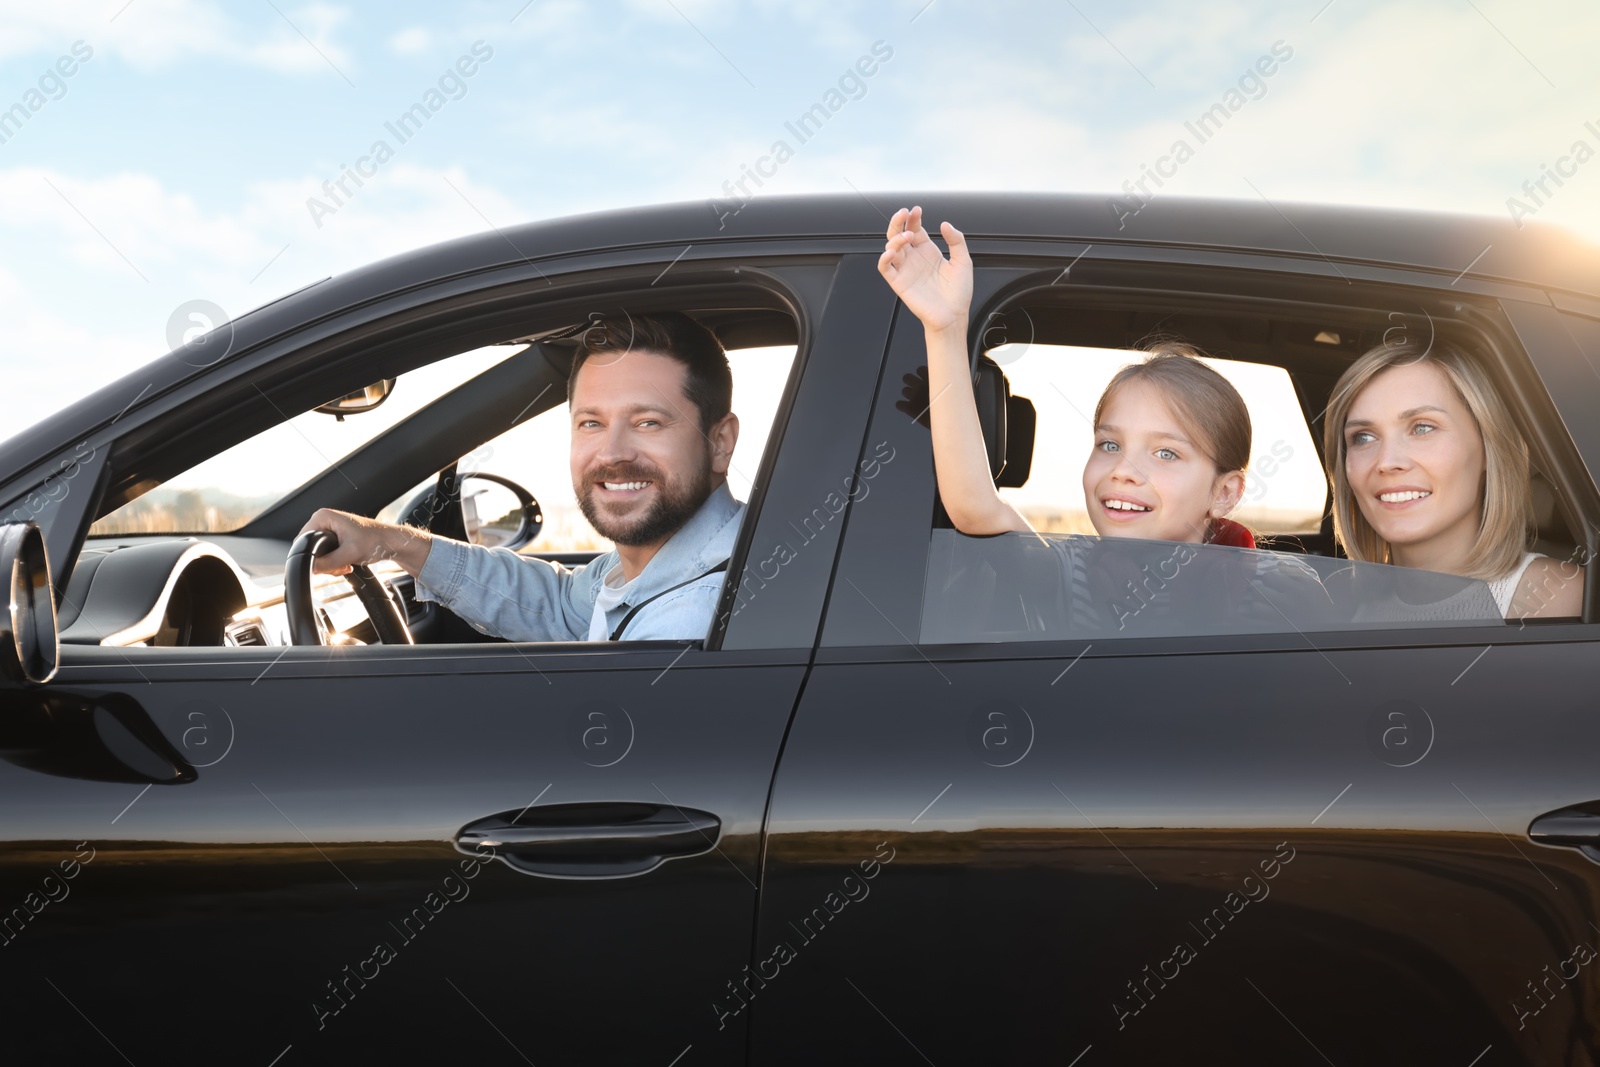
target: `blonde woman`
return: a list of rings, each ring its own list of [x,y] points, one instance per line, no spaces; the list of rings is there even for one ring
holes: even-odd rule
[[[1531,502],[1528,448],[1483,369],[1457,345],[1436,338],[1428,348],[1409,343],[1380,345],[1348,367],[1334,388],[1325,421],[1325,457],[1332,486],[1335,535],[1351,560],[1386,563],[1480,579],[1488,583],[1501,614],[1507,618],[1578,617],[1582,606],[1582,567],[1529,551]]]

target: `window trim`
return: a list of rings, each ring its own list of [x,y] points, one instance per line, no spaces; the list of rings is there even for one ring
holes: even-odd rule
[[[968,351],[974,366],[995,313],[1044,292],[1063,302],[1120,308],[1141,305],[1160,312],[1190,307],[1218,317],[1237,316],[1251,308],[1306,319],[1320,312],[1383,326],[1387,307],[1399,303],[1425,311],[1439,328],[1465,333],[1499,384],[1515,383],[1514,413],[1541,470],[1562,475],[1552,479],[1569,532],[1595,528],[1584,519],[1600,512],[1594,493],[1571,494],[1574,465],[1589,474],[1574,450],[1538,431],[1538,421],[1550,419],[1548,391],[1527,349],[1517,340],[1499,298],[1512,291],[1548,306],[1545,294],[1496,284],[1492,292],[1457,292],[1446,278],[1403,271],[1408,284],[1396,284],[1393,268],[1304,264],[1287,274],[1263,257],[1258,271],[1239,266],[1240,254],[1210,256],[1193,252],[1154,264],[1115,248],[1064,247],[1058,258],[1040,253],[1036,244],[1022,254],[999,255],[992,240],[977,264]],[[925,360],[920,337],[892,337],[869,432],[876,440],[898,426],[897,440],[919,441],[927,457],[907,463],[922,492],[901,495],[901,510],[916,510],[926,495],[928,509],[912,518],[886,516],[846,541],[835,580],[858,579],[873,591],[874,611],[856,601],[825,619],[822,646],[832,658],[842,649],[871,649],[880,657],[896,647],[896,636],[912,651],[901,659],[926,658],[923,651],[967,646],[919,646],[908,637],[919,632],[936,498],[929,435],[905,437],[908,420],[891,405],[901,376]],[[1539,622],[1518,626],[1382,629],[1286,635],[1288,639],[1246,635],[1211,638],[1107,638],[1104,644],[1136,654],[1200,654],[1217,651],[1311,648],[1304,638],[1331,648],[1454,646],[1505,643],[1507,633],[1532,634],[1539,641],[1596,640],[1587,622]],[[1326,390],[1359,351],[1332,361],[1308,382],[1306,365],[1283,358],[1262,358],[1236,351],[1217,351],[1219,358],[1244,359],[1284,367],[1294,382],[1321,461],[1320,412],[1307,411],[1322,378]],[[1045,658],[1082,652],[1085,641],[1045,641],[972,644],[975,658],[992,659],[998,646],[1043,650],[1020,658]],[[1584,619],[1594,616],[1597,567],[1590,566]],[[1200,276],[1208,281],[1203,287],[1174,287],[1175,281]],[[915,556],[916,589],[905,587],[910,557]],[[902,309],[895,334],[916,324]],[[1118,270],[1131,281],[1121,285],[1104,284]],[[1051,337],[1050,343],[1094,344],[1069,337]],[[895,579],[874,576],[877,570],[894,573]],[[885,565],[889,551],[903,557]],[[1331,543],[1331,516],[1323,525]]]

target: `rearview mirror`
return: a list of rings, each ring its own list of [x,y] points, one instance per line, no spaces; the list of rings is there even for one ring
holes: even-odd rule
[[[334,415],[342,421],[344,415],[364,413],[377,407],[391,395],[396,379],[384,379],[319,406],[313,409],[318,412]]]
[[[43,684],[55,674],[59,660],[59,637],[50,571],[43,536],[35,521],[0,524],[0,576],[6,583],[8,609],[0,619],[0,676],[14,684]]]

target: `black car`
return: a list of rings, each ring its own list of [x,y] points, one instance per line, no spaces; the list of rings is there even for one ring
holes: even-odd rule
[[[10,1063],[843,1063],[1593,1064],[1600,1055],[1600,733],[1596,550],[1600,548],[1600,253],[1557,231],[1490,220],[1361,209],[1163,199],[1124,219],[1102,197],[938,194],[915,201],[965,229],[977,263],[971,340],[979,406],[997,483],[1031,505],[1050,537],[965,538],[938,502],[919,380],[924,334],[876,272],[888,215],[912,197],[879,195],[753,200],[731,219],[695,203],[556,220],[455,240],[306,287],[192,341],[0,445],[0,562],[11,576],[11,610],[0,651],[0,967]],[[1278,382],[1271,413],[1294,431],[1256,445],[1267,498],[1279,459],[1319,472],[1322,412],[1341,370],[1392,332],[1449,337],[1476,353],[1512,406],[1534,457],[1539,548],[1587,574],[1582,619],[1440,618],[1426,606],[1483,584],[1340,559],[1314,476],[1297,513],[1255,511],[1267,548],[1200,547],[1179,578],[1153,544],[1073,539],[1068,492],[1053,518],[1050,478],[1074,479],[1082,457],[1049,443],[1074,426],[1076,358],[1170,335]],[[771,382],[765,449],[738,453],[750,503],[714,625],[701,641],[513,643],[479,633],[380,565],[366,591],[287,562],[293,537],[318,506],[394,518],[573,564],[598,552],[553,542],[552,484],[526,484],[522,426],[558,426],[574,334],[597,314],[686,311],[735,352],[735,411],[744,380]],[[1315,575],[1329,596],[1316,611],[1237,583],[1237,561],[1267,557]],[[324,455],[294,490],[252,497],[254,476],[318,439],[308,425],[357,434],[348,453]],[[168,491],[199,465],[249,453],[229,498]],[[1086,593],[1063,579],[1058,546],[1071,543],[1115,592]],[[398,604],[414,643],[383,641],[374,617]]]

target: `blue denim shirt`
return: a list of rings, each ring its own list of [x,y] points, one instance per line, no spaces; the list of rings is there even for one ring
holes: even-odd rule
[[[436,537],[416,581],[416,599],[443,604],[481,631],[515,641],[575,641],[587,639],[599,584],[620,559],[615,549],[576,569],[522,555],[503,547],[489,548]],[[706,576],[653,600],[630,621],[622,639],[703,639],[708,635],[726,572],[704,573],[731,554],[745,509],[724,483],[718,486],[694,515],[656,553],[636,579],[629,599],[607,612],[607,634],[613,631],[635,604],[701,574]]]

